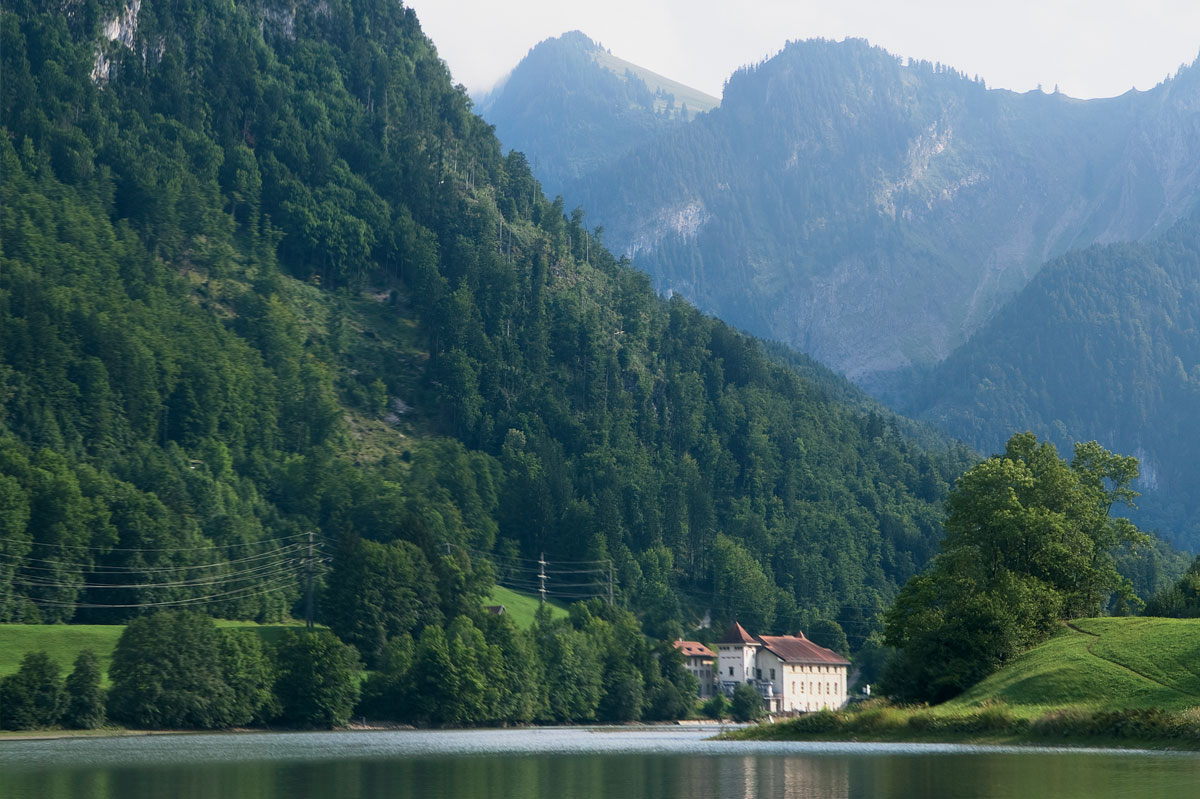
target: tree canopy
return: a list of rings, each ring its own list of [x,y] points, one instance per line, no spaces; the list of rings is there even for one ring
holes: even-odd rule
[[[1120,545],[1147,545],[1150,539],[1126,519],[1109,515],[1115,502],[1130,503],[1136,494],[1129,487],[1137,475],[1137,460],[1110,453],[1094,442],[1078,444],[1071,464],[1060,458],[1053,444],[1038,441],[1032,433],[1014,434],[1002,455],[993,456],[972,468],[957,481],[947,500],[946,536],[940,553],[926,570],[905,585],[886,616],[886,642],[900,651],[888,668],[887,691],[906,698],[940,701],[959,693],[1030,646],[1045,639],[1062,620],[1098,614],[1110,595],[1136,602],[1129,581],[1118,574],[1113,553]]]

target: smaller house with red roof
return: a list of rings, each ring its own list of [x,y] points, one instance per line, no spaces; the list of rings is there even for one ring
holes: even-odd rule
[[[717,686],[715,664],[716,654],[702,643],[695,641],[676,640],[673,646],[683,654],[686,668],[699,682],[698,696],[703,699],[710,698],[715,695]]]
[[[770,712],[805,712],[826,709],[836,710],[844,706],[847,700],[847,684],[849,661],[836,653],[809,640],[802,633],[797,636],[751,636],[736,620],[718,642],[717,668],[719,688],[728,696],[740,682],[754,685]]]

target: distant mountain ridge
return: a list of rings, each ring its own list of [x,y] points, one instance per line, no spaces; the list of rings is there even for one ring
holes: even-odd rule
[[[1178,545],[1193,549],[1200,546],[1200,475],[1195,466],[1195,448],[1200,439],[1200,215],[1196,213],[1155,240],[1093,247],[1068,254],[1046,265],[1027,287],[959,349],[922,380],[907,411],[988,452],[997,450],[1011,431],[1030,429],[1069,452],[1074,441],[1095,439],[1109,449],[1136,455],[1141,463],[1141,524],[1158,529]]]
[[[1153,90],[1082,102],[1059,94],[990,90],[981,82],[929,62],[906,62],[861,40],[790,43],[778,56],[732,75],[720,107],[688,124],[655,129],[649,139],[605,165],[566,179],[566,204],[587,207],[590,224],[603,226],[607,243],[650,272],[659,291],[679,293],[743,329],[798,347],[870,388],[880,389],[897,370],[936,363],[947,356],[1031,278],[1045,261],[1076,247],[1140,238],[1169,226],[1189,208],[1200,188],[1200,70],[1192,66]],[[560,179],[564,170],[554,149],[509,137],[531,158],[537,174]],[[525,124],[554,123],[558,101],[545,94],[523,105]],[[569,147],[587,151],[588,138],[576,136]],[[532,55],[515,74],[537,67]],[[490,116],[503,140],[506,123]]]
[[[550,197],[562,192],[567,182],[579,179],[631,149],[720,104],[718,99],[616,56],[577,30],[540,42],[497,87],[476,100],[476,110],[495,127],[504,147],[525,153],[533,163],[535,171]]]

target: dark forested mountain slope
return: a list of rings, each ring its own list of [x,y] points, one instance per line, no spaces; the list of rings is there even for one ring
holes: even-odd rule
[[[64,11],[21,0],[0,11],[3,202],[0,260],[0,620],[113,620],[179,601],[196,601],[214,613],[268,619],[297,609],[309,531],[331,562],[318,613],[373,658],[391,638],[474,608],[494,577],[521,571],[522,558],[614,559],[618,600],[637,610],[655,632],[668,632],[711,608],[765,630],[790,630],[817,617],[838,620],[860,641],[897,588],[929,558],[939,536],[940,500],[971,455],[963,449],[922,448],[882,415],[863,413],[765,354],[760,344],[680,301],[658,299],[646,277],[605,250],[561,204],[547,201],[520,155],[503,156],[489,125],[472,113],[410,11],[389,0],[217,3],[196,0],[66,3]]]
[[[887,374],[910,365],[931,365],[945,357],[1030,279],[1044,261],[1075,247],[1133,239],[1163,230],[1188,210],[1200,189],[1200,67],[1192,66],[1153,90],[1104,100],[1078,101],[1056,93],[995,91],[954,71],[924,62],[907,63],[863,41],[793,43],[764,63],[738,71],[729,80],[720,107],[643,145],[566,188],[567,204],[587,207],[591,223],[603,225],[608,242],[651,274],[658,289],[680,294],[743,329],[791,344],[875,390],[887,386]],[[552,154],[531,148],[526,154],[551,168]]]
[[[1195,449],[1200,440],[1200,216],[1193,215],[1153,241],[1090,247],[1049,262],[1027,287],[962,347],[930,373],[916,393],[911,411],[986,451],[998,450],[1009,431],[1029,429],[1056,442],[1063,452],[1075,441],[1097,440],[1112,450],[1134,454],[1141,460],[1142,522],[1188,548],[1200,547],[1200,474],[1195,465]]]
[[[504,147],[525,153],[532,161],[533,170],[551,197],[562,192],[565,184],[597,169],[635,147],[717,105],[718,100],[618,58],[577,30],[537,44],[496,89],[480,99],[476,110],[493,125]]]

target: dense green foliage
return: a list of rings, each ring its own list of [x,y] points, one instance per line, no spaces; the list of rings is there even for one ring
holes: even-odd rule
[[[1136,494],[1128,487],[1137,477],[1137,460],[1112,454],[1093,442],[1077,446],[1071,464],[1059,457],[1052,443],[1039,443],[1032,433],[1013,435],[1002,456],[994,456],[972,468],[958,480],[947,502],[946,539],[929,569],[905,585],[887,616],[886,642],[900,651],[886,674],[886,693],[897,698],[939,702],[954,697],[1053,632],[1062,620],[1099,614],[1103,602],[1114,593],[1133,600],[1132,586],[1117,573],[1113,552],[1119,545],[1147,545],[1150,540],[1126,519],[1109,516],[1114,503],[1129,503]]]
[[[1167,586],[1148,600],[1143,615],[1179,618],[1200,618],[1200,557],[1197,557],[1183,576],[1173,585]]]
[[[118,642],[109,672],[112,685],[108,697],[108,715],[116,721],[139,728],[219,729],[248,723],[260,717],[263,704],[270,701],[254,677],[267,671],[261,646],[250,645],[242,632],[219,630],[210,618],[192,611],[165,611],[131,621]],[[237,643],[226,640],[236,636]]]
[[[51,727],[57,724],[65,709],[66,697],[59,667],[45,652],[34,652],[25,656],[17,673],[4,678],[0,683],[0,729],[25,730]]]
[[[1196,130],[1200,67],[1194,66],[1151,90],[1087,102],[1037,91],[1020,94],[994,89],[942,65],[902,60],[860,40],[834,41],[792,42],[770,60],[741,69],[728,79],[720,107],[629,152],[563,190],[571,205],[580,202],[606,231],[607,241],[653,275],[656,284],[751,332],[795,346],[877,391],[888,386],[890,372],[913,364],[928,367],[945,357],[1031,277],[1048,257],[1098,241],[1131,240],[1156,232],[1191,210],[1200,192],[1195,176],[1200,153]],[[532,98],[523,115],[550,124],[560,114],[554,95]],[[525,153],[541,172],[560,167],[554,147]]]
[[[644,79],[627,68],[619,72],[602,60],[603,49],[582,33],[575,31],[538,43],[503,82],[479,101],[478,112],[496,127],[498,137],[506,149],[516,150],[535,160],[535,173],[551,197],[562,192],[564,185],[603,166],[634,147],[675,128],[698,109],[688,109],[684,100],[677,108],[675,95],[651,90]]]
[[[520,631],[508,616],[484,615],[476,621],[461,615],[446,628],[429,624],[415,641],[405,637],[391,641],[381,667],[366,684],[362,712],[373,718],[382,718],[428,726],[474,726],[504,722],[572,723],[678,719],[690,712],[697,687],[674,648],[647,640],[632,613],[594,601],[573,604],[569,618],[556,617],[541,611],[530,629]]]
[[[276,647],[275,658],[276,677],[274,689],[280,704],[280,716],[283,721],[303,727],[339,727],[347,723],[360,695],[358,673],[361,668],[357,653],[327,630],[287,632]]]
[[[765,713],[762,700],[757,691],[753,686],[747,683],[739,683],[734,689],[730,707],[730,713],[733,720],[737,722],[745,722],[754,721],[762,717]]]
[[[1075,441],[1095,439],[1114,449],[1137,453],[1142,470],[1139,522],[1186,548],[1200,547],[1200,471],[1195,468],[1194,446],[1200,439],[1200,290],[1200,216],[1192,216],[1154,241],[1096,247],[1073,252],[1046,265],[1033,281],[966,344],[922,380],[907,410],[986,451],[996,448],[1013,429],[1029,429],[1065,448]]]
[[[309,530],[333,566],[318,588],[318,614],[375,665],[393,638],[471,614],[508,561],[505,557],[614,560],[618,597],[664,637],[705,612],[757,614],[764,630],[794,631],[816,617],[837,620],[855,646],[877,625],[880,610],[933,553],[946,486],[971,458],[965,450],[927,451],[880,418],[851,408],[765,355],[759,344],[677,300],[659,301],[646,278],[606,251],[577,214],[545,199],[520,155],[501,156],[499,143],[452,82],[411,12],[385,0],[290,5],[143,0],[131,44],[100,41],[100,24],[118,11],[111,1],[67,17],[21,1],[3,11],[3,240],[0,305],[0,619],[118,621],[170,603],[197,601],[215,615],[270,620],[301,611]],[[746,590],[716,594],[748,575]]]
[[[93,729],[103,726],[106,719],[105,696],[101,686],[102,676],[99,657],[91,650],[84,650],[77,656],[71,673],[67,676],[64,686],[67,699],[62,721],[66,727],[77,729]]]

